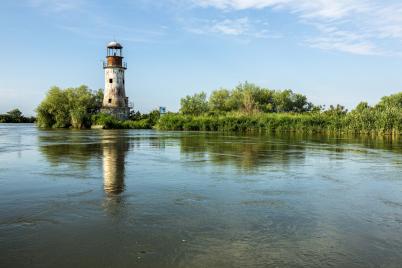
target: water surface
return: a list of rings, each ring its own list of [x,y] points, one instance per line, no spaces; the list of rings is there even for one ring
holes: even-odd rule
[[[165,132],[130,130],[39,130],[32,125],[12,125],[0,124],[0,267],[341,267],[400,267],[402,260],[402,142],[389,139],[357,138],[285,135],[245,135],[187,132]]]

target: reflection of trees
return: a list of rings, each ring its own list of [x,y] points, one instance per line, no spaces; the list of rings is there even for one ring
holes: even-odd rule
[[[94,156],[101,154],[101,148],[99,143],[94,141],[92,135],[85,135],[86,131],[82,133],[78,131],[71,131],[65,130],[63,131],[44,131],[39,133],[39,148],[41,152],[46,158],[48,162],[54,165],[67,164],[75,165],[74,167],[86,168],[90,159]]]
[[[182,153],[194,159],[204,159],[208,158],[213,164],[220,165],[225,165],[230,164],[245,170],[249,170],[256,169],[260,166],[275,165],[288,165],[298,163],[304,161],[307,150],[312,151],[312,150],[333,152],[341,157],[343,153],[350,152],[358,154],[364,154],[370,152],[366,149],[381,149],[402,152],[402,148],[400,140],[390,137],[385,136],[381,137],[361,136],[342,136],[311,134],[284,133],[278,134],[234,135],[226,135],[219,133],[186,133],[180,136],[180,148]]]
[[[161,150],[164,150],[166,147],[166,139],[159,137],[150,137],[149,139],[149,143],[152,148],[157,148]]]
[[[299,161],[304,158],[304,154],[303,150],[292,150],[294,145],[290,142],[281,141],[277,139],[269,139],[265,136],[238,136],[222,135],[207,133],[202,134],[183,136],[181,138],[181,152],[195,158],[203,158],[207,156],[213,163],[218,165],[231,164],[245,170],[258,168],[258,166],[270,164],[280,164],[287,165],[291,161]]]
[[[127,135],[127,131],[123,130],[99,131],[80,131],[65,130],[61,131],[41,131],[39,136],[40,146],[40,151],[52,165],[69,164],[76,168],[84,169],[91,163],[91,159],[103,158],[104,188],[107,193],[118,193],[124,190],[125,157],[130,145],[138,147],[145,146],[163,151],[166,147],[180,146],[181,153],[194,159],[203,160],[207,159],[217,165],[232,165],[244,170],[256,169],[261,166],[278,165],[288,165],[298,163],[305,160],[306,150],[312,150],[333,152],[336,157],[342,157],[343,152],[352,152],[361,154],[368,153],[368,149],[381,149],[402,152],[400,140],[391,137],[351,136],[314,135],[290,133],[284,134],[261,134],[249,135],[213,133],[187,132],[147,132],[140,135]]]
[[[301,142],[311,142],[312,146],[317,148],[340,153],[344,152],[348,152],[352,151],[357,152],[357,149],[361,154],[368,151],[363,149],[377,149],[391,151],[401,153],[402,151],[402,146],[401,141],[398,137],[386,136],[357,135],[328,135],[316,134],[312,135],[301,134],[297,134],[291,135],[291,139],[297,140]],[[325,147],[321,146],[324,145]]]

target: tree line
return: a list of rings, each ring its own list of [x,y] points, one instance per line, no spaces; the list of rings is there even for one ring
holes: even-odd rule
[[[171,113],[161,116],[157,110],[147,114],[142,114],[138,112],[131,112],[129,120],[124,121],[118,120],[112,116],[100,113],[103,97],[103,90],[92,91],[86,86],[63,89],[54,86],[49,90],[45,98],[37,108],[37,124],[41,127],[66,128],[70,127],[85,128],[94,125],[102,125],[108,128],[155,128],[165,130],[201,130],[224,131],[275,130],[310,132],[321,132],[326,131],[348,133],[370,133],[397,134],[402,133],[402,93],[384,97],[376,104],[371,106],[366,102],[361,102],[353,109],[349,111],[340,105],[326,107],[312,104],[304,94],[295,93],[291,90],[272,90],[245,82],[230,90],[226,89],[218,89],[212,92],[209,97],[203,92],[181,98],[180,103],[180,111],[176,113]]]
[[[246,82],[240,84],[231,90],[225,89],[220,89],[213,91],[208,100],[205,92],[198,93],[191,96],[187,96],[181,99],[180,104],[181,104],[180,113],[185,115],[218,114],[237,111],[249,114],[262,112],[263,113],[285,113],[287,112],[302,113],[314,110],[315,109],[320,109],[308,101],[306,96],[298,93],[295,93],[291,90],[284,90],[282,91],[263,88],[251,83]]]
[[[328,132],[362,134],[374,134],[397,135],[402,134],[402,92],[383,97],[377,104],[371,106],[366,102],[362,102],[349,112],[343,105],[330,106],[328,107],[315,105],[308,101],[306,96],[294,93],[289,90],[277,91],[261,88],[252,84],[244,83],[231,90],[221,89],[213,92],[208,100],[205,93],[200,93],[182,98],[180,113],[162,117],[157,127],[163,130],[197,130],[220,131],[285,131],[308,132]]]
[[[34,118],[36,117],[28,117],[24,116],[22,112],[17,108],[14,109],[4,114],[0,114],[0,123],[34,123],[36,119]]]

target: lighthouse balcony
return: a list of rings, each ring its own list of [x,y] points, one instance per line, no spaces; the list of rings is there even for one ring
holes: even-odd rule
[[[103,63],[103,67],[104,69],[109,68],[120,68],[127,69],[127,63],[125,62],[109,61],[105,62],[105,60]]]

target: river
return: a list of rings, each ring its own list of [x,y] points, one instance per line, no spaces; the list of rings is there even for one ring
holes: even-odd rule
[[[0,124],[0,267],[400,267],[402,260],[402,141],[388,138],[346,137],[258,134],[249,135],[189,132],[167,132],[132,130],[41,130],[30,124]]]

